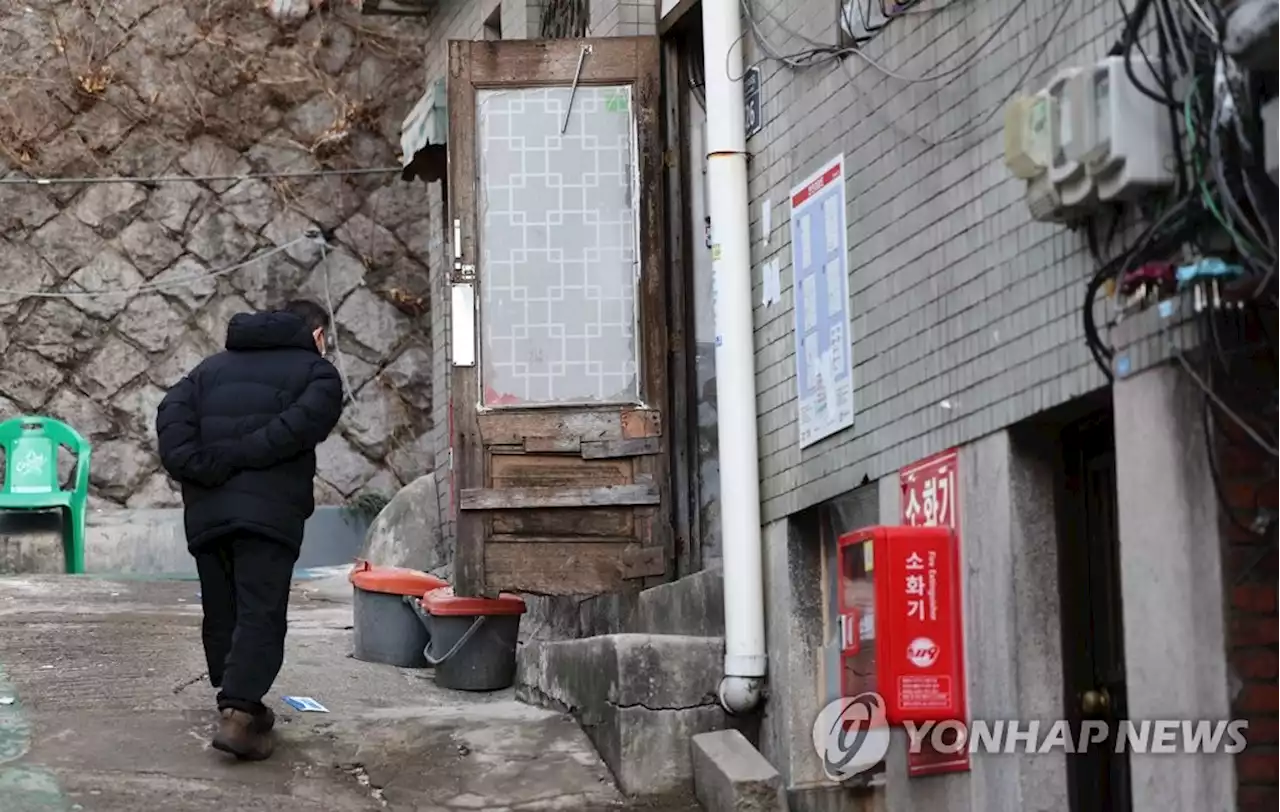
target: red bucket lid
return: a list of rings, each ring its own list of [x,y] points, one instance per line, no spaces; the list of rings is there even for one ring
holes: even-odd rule
[[[437,616],[484,616],[517,615],[525,613],[526,609],[525,602],[517,595],[510,593],[501,593],[498,598],[491,598],[456,596],[449,585],[428,591],[421,599],[421,605],[429,614]]]
[[[416,596],[447,585],[446,581],[428,573],[407,568],[375,566],[366,561],[358,560],[348,578],[354,586],[364,591],[387,594]]]

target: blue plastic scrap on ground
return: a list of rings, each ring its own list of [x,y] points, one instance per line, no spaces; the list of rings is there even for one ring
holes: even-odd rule
[[[307,697],[285,696],[282,700],[291,707],[299,711],[329,713],[328,709],[313,698]]]

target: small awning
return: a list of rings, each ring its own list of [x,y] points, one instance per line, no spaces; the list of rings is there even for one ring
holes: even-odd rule
[[[446,89],[445,79],[430,81],[426,90],[402,123],[401,134],[402,163],[404,167],[403,178],[410,179],[421,173],[422,167],[414,163],[422,152],[439,153],[446,147],[448,131]]]

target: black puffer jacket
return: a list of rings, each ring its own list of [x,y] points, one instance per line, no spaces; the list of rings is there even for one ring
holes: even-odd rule
[[[343,393],[337,369],[320,355],[306,322],[287,312],[270,312],[234,315],[229,324],[225,350],[205,360],[170,389],[157,410],[156,426],[161,460],[167,472],[182,484],[188,545],[193,551],[212,539],[237,531],[254,531],[300,549],[305,521],[314,511],[313,482],[316,471],[315,447],[329,435],[342,413]]]

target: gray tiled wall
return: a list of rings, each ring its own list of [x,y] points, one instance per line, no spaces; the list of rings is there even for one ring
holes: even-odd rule
[[[1114,0],[950,0],[935,13],[910,14],[893,22],[863,49],[868,56],[904,75],[944,72],[979,52],[971,67],[942,82],[907,84],[852,57],[846,65],[794,70],[769,59],[762,63],[765,129],[749,140],[751,213],[763,516],[767,522],[851,489],[937,451],[967,442],[1105,384],[1084,343],[1081,312],[1086,281],[1095,269],[1082,233],[1031,220],[1023,200],[1024,184],[1008,173],[1003,162],[1003,102],[1067,2],[1071,7],[1023,87],[1038,90],[1058,68],[1102,58],[1120,33],[1120,13]],[[798,448],[788,193],[791,187],[840,152],[845,155],[856,425],[805,449]],[[783,27],[819,42],[834,43],[836,10],[830,0],[755,0],[756,20],[778,53],[791,54],[811,46]],[[761,265],[776,254],[782,259],[782,297],[769,307],[761,305]],[[761,242],[761,202],[772,201],[773,231],[768,247]],[[977,50],[987,34],[1013,8],[1020,7],[992,44]],[[1157,359],[1160,347],[1147,346],[1134,357],[1135,369]],[[749,62],[765,56],[754,40],[746,48]],[[966,125],[977,127],[968,137],[943,141]]]
[[[589,35],[594,36],[633,36],[650,35],[656,33],[657,13],[657,3],[652,0],[590,0],[591,21]]]

